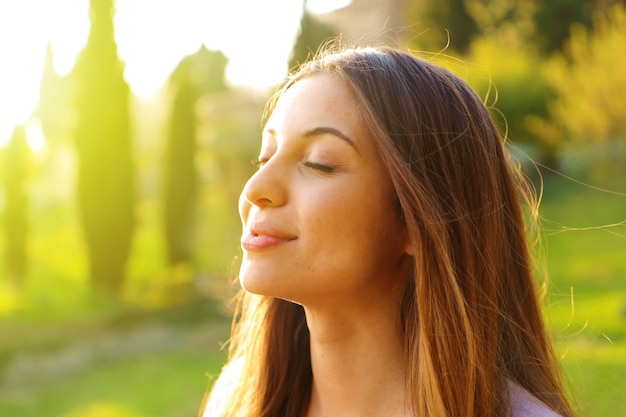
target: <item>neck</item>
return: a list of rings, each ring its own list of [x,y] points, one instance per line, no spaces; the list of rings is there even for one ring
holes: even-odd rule
[[[397,303],[389,303],[385,306],[370,303],[362,308],[354,308],[349,311],[334,308],[318,309],[305,308],[311,339],[311,363],[313,375],[313,382],[308,417],[348,416],[406,416],[405,379],[405,369],[402,331],[397,310]]]

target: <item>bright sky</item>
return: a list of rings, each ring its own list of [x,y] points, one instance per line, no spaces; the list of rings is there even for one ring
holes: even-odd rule
[[[125,76],[135,94],[146,97],[155,92],[164,82],[183,56],[193,53],[204,43],[209,49],[221,49],[229,59],[227,77],[234,84],[264,88],[276,84],[286,75],[288,58],[297,34],[304,0],[117,0],[115,21],[118,50],[126,65]],[[7,142],[14,126],[27,120],[36,107],[47,42],[52,42],[55,69],[63,76],[72,70],[77,53],[84,47],[89,31],[88,0],[0,0],[0,147]],[[349,5],[351,0],[308,0],[307,7],[314,14]]]

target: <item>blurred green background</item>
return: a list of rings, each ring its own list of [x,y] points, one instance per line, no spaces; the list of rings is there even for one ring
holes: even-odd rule
[[[238,192],[254,167],[248,162],[256,156],[262,107],[281,78],[327,38],[341,34],[346,41],[389,43],[422,51],[468,80],[485,99],[524,168],[542,193],[540,263],[549,277],[544,308],[570,381],[570,392],[582,416],[622,416],[626,397],[626,158],[626,1],[590,0],[440,0],[436,2],[399,0],[225,2],[112,0],[70,1],[17,0],[0,3],[0,411],[0,417],[188,416],[197,414],[203,396],[224,362],[232,296],[239,252]]]

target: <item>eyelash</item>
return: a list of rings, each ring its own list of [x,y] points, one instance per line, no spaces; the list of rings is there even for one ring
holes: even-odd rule
[[[331,173],[334,171],[334,167],[332,166],[327,165],[313,162],[305,162],[303,165],[309,168],[325,173]]]
[[[264,165],[266,164],[269,159],[270,158],[258,158],[251,161],[252,165],[258,168],[260,168]]]
[[[332,166],[314,162],[304,162],[303,165],[308,168],[309,168],[325,173],[332,173],[336,169]],[[251,160],[252,164],[258,168],[262,167],[268,162],[269,158],[257,158],[259,159]]]

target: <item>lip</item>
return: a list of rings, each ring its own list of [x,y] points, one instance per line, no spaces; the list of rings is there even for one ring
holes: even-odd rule
[[[252,227],[242,236],[241,243],[242,248],[247,251],[259,251],[271,249],[294,240],[297,238],[292,235],[273,229],[255,226]]]

